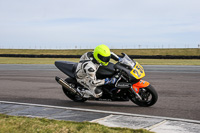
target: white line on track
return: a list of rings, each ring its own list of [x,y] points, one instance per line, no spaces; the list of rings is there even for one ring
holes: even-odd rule
[[[157,127],[167,122],[167,120],[164,120],[156,124],[146,128],[145,129],[149,130],[153,130],[152,129]]]
[[[137,114],[125,113],[121,112],[105,111],[101,110],[87,109],[79,108],[65,107],[57,106],[45,105],[39,104],[23,103],[16,102],[4,101],[0,101],[0,103],[11,104],[25,105],[30,106],[46,107],[50,108],[65,109],[71,110],[82,111],[89,112],[104,113],[115,115],[119,115],[132,116],[138,117],[151,118],[168,120],[175,121],[180,121],[184,122],[195,123],[200,124],[200,121],[196,120],[185,119],[175,118],[168,117],[154,116],[147,115]]]
[[[91,122],[97,122],[102,120],[111,118],[113,115],[111,113],[111,115],[101,118],[90,121]]]

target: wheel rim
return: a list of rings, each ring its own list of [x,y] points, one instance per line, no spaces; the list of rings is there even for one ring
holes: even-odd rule
[[[152,93],[145,88],[141,88],[138,94],[140,95],[142,99],[140,99],[136,96],[132,96],[131,100],[132,98],[132,102],[133,101],[137,104],[139,104],[145,106],[150,105],[153,100],[153,96]]]
[[[140,95],[142,99],[141,102],[146,102],[147,103],[151,102],[153,97],[150,91],[149,91],[144,88],[142,88],[139,93],[139,95]]]

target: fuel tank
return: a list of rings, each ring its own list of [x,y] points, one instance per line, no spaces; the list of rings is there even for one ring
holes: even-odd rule
[[[103,79],[111,77],[115,74],[115,71],[114,64],[110,62],[107,66],[100,66],[98,70],[97,69],[97,73],[96,76],[97,74],[97,79]]]

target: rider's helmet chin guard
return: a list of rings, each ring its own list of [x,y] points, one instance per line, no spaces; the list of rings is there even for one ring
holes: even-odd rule
[[[95,48],[93,53],[94,57],[97,61],[99,63],[103,65],[103,66],[107,66],[110,60],[111,55],[110,50],[106,45],[102,44],[100,45],[99,45]]]

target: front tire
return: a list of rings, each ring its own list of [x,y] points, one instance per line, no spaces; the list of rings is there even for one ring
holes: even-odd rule
[[[153,86],[149,85],[149,86],[144,88],[140,88],[140,90],[138,94],[141,96],[142,100],[141,100],[134,95],[135,94],[130,93],[129,98],[132,102],[140,106],[144,107],[148,107],[153,105],[157,102],[158,96],[158,95]]]
[[[62,87],[64,93],[67,97],[76,102],[84,102],[88,99],[84,98],[83,98],[76,94],[74,94],[66,89],[67,88]],[[70,78],[65,79],[65,81],[71,86],[75,88],[77,88],[77,82],[76,82],[72,79]]]

